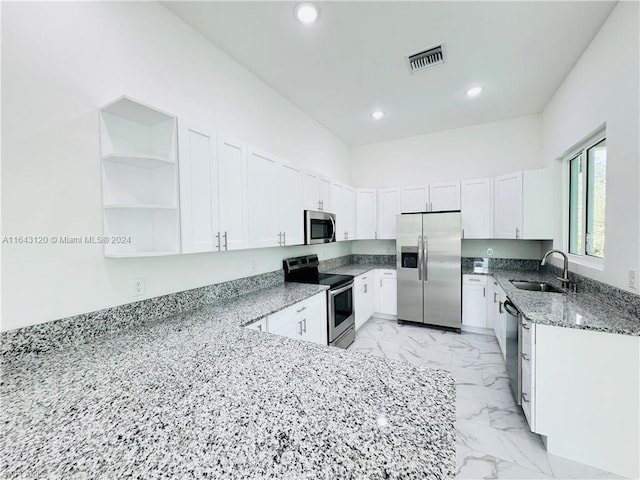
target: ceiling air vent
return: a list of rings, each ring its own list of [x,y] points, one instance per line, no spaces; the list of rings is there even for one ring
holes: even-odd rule
[[[409,68],[412,74],[418,73],[428,68],[443,64],[443,54],[442,45],[440,45],[407,57]]]

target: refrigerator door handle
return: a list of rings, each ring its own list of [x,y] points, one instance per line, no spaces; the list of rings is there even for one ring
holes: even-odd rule
[[[424,265],[424,280],[427,281],[428,279],[428,238],[425,234],[424,239],[424,256],[423,254],[424,261],[423,259]]]
[[[418,235],[417,245],[418,257],[418,280],[422,280],[423,257],[422,254],[422,236]]]

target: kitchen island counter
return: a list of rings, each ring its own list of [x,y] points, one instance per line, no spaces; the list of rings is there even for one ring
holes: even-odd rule
[[[63,349],[3,359],[2,406],[1,477],[66,478],[70,477],[117,478],[128,476],[160,478],[214,478],[343,479],[354,478],[441,479],[453,477],[455,469],[455,385],[450,373],[263,333],[241,326],[324,290],[316,285],[289,284],[276,286],[128,330],[115,332]]]

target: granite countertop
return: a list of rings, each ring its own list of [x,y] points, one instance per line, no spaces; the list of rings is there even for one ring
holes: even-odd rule
[[[115,332],[68,348],[4,360],[2,382],[2,435],[0,441],[0,477],[69,478],[120,478],[130,476],[146,478],[373,479],[440,479],[453,477],[455,469],[455,385],[450,373],[240,328],[250,322],[322,291],[324,287],[287,283],[126,331]]]
[[[327,268],[322,270],[326,272],[331,273],[349,275],[357,276],[375,269],[391,269],[395,270],[397,267],[395,263],[392,264],[388,263],[370,264],[356,263],[352,263],[335,268]]]
[[[534,323],[555,326],[589,330],[627,335],[640,336],[640,319],[605,303],[595,296],[584,293],[558,293],[521,290],[514,287],[510,280],[520,280],[540,282],[548,282],[561,288],[559,280],[552,274],[533,271],[490,269],[488,274],[493,276],[511,301],[526,318]],[[464,271],[463,273],[473,273],[473,271]]]

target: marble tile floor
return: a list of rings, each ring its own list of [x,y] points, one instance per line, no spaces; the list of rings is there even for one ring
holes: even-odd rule
[[[547,453],[539,436],[530,432],[522,411],[515,403],[510,391],[505,366],[495,337],[465,332],[459,334],[434,328],[400,324],[395,321],[373,317],[357,332],[355,342],[348,348],[351,350],[450,371],[457,380],[457,479],[610,479],[622,477],[579,463]]]

